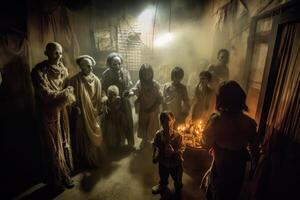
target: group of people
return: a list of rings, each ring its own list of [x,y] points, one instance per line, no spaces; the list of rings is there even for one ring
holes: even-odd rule
[[[123,59],[118,53],[111,53],[107,58],[107,69],[102,73],[101,81],[93,72],[93,68],[96,64],[95,60],[89,55],[82,55],[75,60],[81,70],[74,77],[69,77],[68,71],[62,62],[62,46],[58,43],[52,42],[47,44],[44,52],[48,59],[36,65],[32,71],[32,80],[35,91],[37,112],[39,116],[40,126],[46,161],[46,181],[55,189],[72,188],[74,184],[70,176],[73,165],[83,167],[97,167],[101,162],[105,150],[115,150],[125,145],[134,149],[134,131],[132,109],[130,98],[135,95],[134,109],[138,116],[137,136],[142,139],[141,148],[153,141],[153,163],[159,163],[160,183],[153,188],[153,193],[158,193],[167,187],[169,173],[174,180],[175,188],[179,193],[182,186],[182,156],[184,149],[182,138],[176,131],[176,126],[188,119],[195,121],[200,119],[204,120],[209,119],[202,138],[203,146],[213,150],[214,162],[211,174],[211,183],[209,188],[211,199],[219,199],[219,195],[224,195],[227,191],[229,174],[236,178],[232,183],[237,188],[241,181],[236,172],[245,167],[246,153],[246,146],[251,142],[253,152],[256,152],[255,140],[256,123],[242,112],[248,110],[245,101],[246,95],[238,84],[233,81],[225,82],[220,86],[221,82],[228,80],[229,72],[227,66],[230,52],[222,48],[218,54],[218,63],[199,73],[198,80],[192,101],[189,100],[187,88],[182,82],[184,71],[181,67],[173,67],[170,76],[170,81],[161,86],[154,78],[153,68],[148,64],[143,64],[139,70],[139,79],[134,86],[129,73],[122,65]],[[229,167],[231,162],[236,162],[236,170]],[[213,114],[215,101],[217,114]],[[221,176],[217,173],[227,174],[219,180]]]

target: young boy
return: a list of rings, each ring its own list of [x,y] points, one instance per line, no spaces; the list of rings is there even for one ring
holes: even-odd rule
[[[210,85],[212,80],[212,74],[208,71],[201,71],[199,75],[199,81],[195,89],[193,101],[191,111],[191,116],[193,121],[196,121],[200,119],[207,121],[213,110],[214,102],[214,92]]]
[[[182,68],[180,67],[176,67],[172,70],[171,75],[171,82],[169,82],[164,85],[163,94],[164,103],[163,105],[164,109],[170,111],[174,114],[176,121],[176,123],[179,123],[183,122],[188,114],[190,108],[188,95],[187,88],[184,84],[181,83],[182,80],[184,76],[184,72]]]
[[[152,188],[152,193],[157,194],[161,192],[167,188],[169,174],[174,181],[174,186],[177,194],[180,193],[182,186],[182,176],[183,172],[182,163],[183,159],[182,156],[184,149],[183,141],[182,137],[174,128],[175,116],[170,112],[162,112],[160,115],[160,122],[162,126],[162,130],[160,130],[156,133],[153,144],[154,149],[153,152],[153,164],[159,163],[159,175],[160,179],[159,184]]]

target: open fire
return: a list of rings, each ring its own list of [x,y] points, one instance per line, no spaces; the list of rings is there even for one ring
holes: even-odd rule
[[[194,121],[190,120],[189,121],[185,123],[178,126],[177,129],[177,130],[183,137],[184,142],[186,146],[188,146],[196,148],[201,148],[200,141],[201,140],[205,125],[202,120],[197,120],[197,122],[192,122]]]

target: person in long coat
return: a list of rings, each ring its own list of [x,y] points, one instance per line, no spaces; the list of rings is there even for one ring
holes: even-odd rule
[[[51,185],[55,189],[62,189],[65,187],[70,188],[75,185],[70,177],[70,172],[73,167],[72,154],[69,129],[69,124],[67,110],[67,105],[72,104],[75,100],[72,86],[65,87],[65,81],[68,76],[68,71],[61,61],[62,57],[62,47],[59,43],[53,42],[47,44],[45,54],[48,58],[48,59],[36,65],[31,72],[32,80],[35,91],[36,101],[36,106],[38,114],[40,127],[41,136],[45,153],[44,157],[45,161],[45,181]]]
[[[82,70],[70,79],[70,85],[74,87],[74,91],[76,99],[76,103],[72,107],[72,125],[71,123],[72,131],[73,145],[74,159],[79,168],[81,165],[82,167],[86,166],[91,167],[99,166],[102,155],[103,149],[103,143],[102,132],[100,124],[100,115],[102,111],[102,92],[101,83],[99,79],[93,72],[93,68],[96,64],[95,60],[91,56],[85,55],[77,57],[76,62]]]

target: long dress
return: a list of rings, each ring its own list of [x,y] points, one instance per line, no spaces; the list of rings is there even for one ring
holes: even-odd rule
[[[173,113],[176,119],[176,123],[180,123],[183,122],[189,111],[189,101],[188,94],[186,86],[180,83],[177,85],[175,85],[171,82],[164,84],[163,94],[164,104],[164,109]]]
[[[103,72],[102,77],[102,81],[103,91],[107,92],[108,87],[112,85],[116,85],[118,87],[121,99],[122,106],[121,110],[125,112],[128,129],[125,126],[125,136],[127,140],[129,146],[133,146],[134,144],[133,122],[132,110],[131,105],[129,100],[126,96],[126,94],[129,90],[132,85],[131,80],[131,78],[129,72],[124,68],[122,68],[118,71],[113,70],[112,68],[108,68]]]
[[[230,199],[235,200],[239,199],[240,192],[243,184],[246,166],[246,162],[250,159],[249,153],[253,156],[257,155],[259,140],[256,131],[256,124],[254,120],[242,113],[231,114],[227,113],[214,113],[210,118],[204,130],[201,143],[203,147],[208,149],[213,148],[213,162],[210,171],[207,195],[207,200],[225,200]],[[248,153],[247,146],[250,151]]]
[[[103,150],[103,142],[99,116],[101,112],[102,108],[101,95],[102,92],[100,80],[92,73],[86,77],[82,73],[79,73],[70,79],[70,85],[74,86],[74,91],[76,98],[76,102],[75,106],[78,106],[80,109],[80,113],[73,112],[72,119],[73,117],[71,128],[72,126],[73,145],[74,159],[78,162],[82,161],[90,166],[98,166],[100,163],[101,154]]]
[[[136,102],[138,111],[138,137],[144,140],[145,141],[152,141],[156,132],[159,128],[159,118],[160,104],[162,101],[162,95],[160,91],[159,84],[155,81],[150,82],[152,83],[147,84],[143,84],[139,81],[138,81],[135,86],[133,90],[137,98]]]
[[[72,153],[71,148],[68,116],[66,107],[68,104],[68,98],[63,88],[65,79],[68,77],[67,67],[66,69],[61,62],[58,66],[49,65],[47,61],[43,61],[35,66],[32,71],[32,80],[35,91],[37,109],[40,122],[41,136],[42,142],[44,142],[45,151],[44,160],[45,158],[46,178],[46,182],[58,184],[62,182],[64,178],[69,177],[70,170],[73,168]]]

